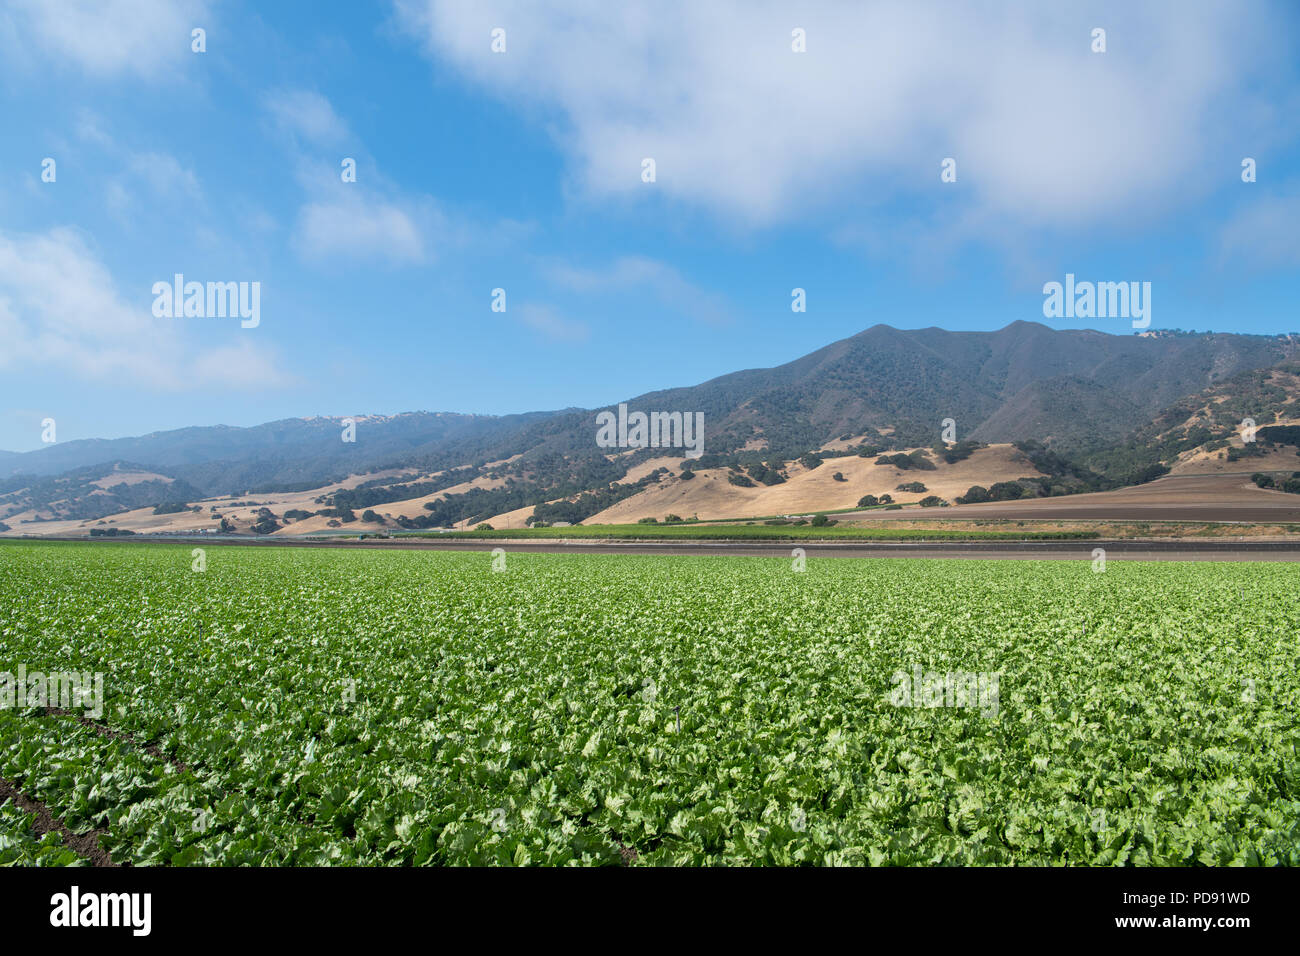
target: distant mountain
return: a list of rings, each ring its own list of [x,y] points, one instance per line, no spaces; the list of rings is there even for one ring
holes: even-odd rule
[[[772,448],[795,453],[837,435],[887,427],[920,430],[918,445],[933,442],[943,418],[955,418],[959,437],[988,441],[1038,440],[1066,452],[1104,446],[1147,422],[1165,405],[1243,370],[1272,366],[1300,352],[1297,338],[1233,335],[1116,336],[1094,331],[1055,331],[1037,323],[1017,322],[997,332],[950,332],[935,328],[901,331],[881,324],[778,368],[734,373],[694,387],[653,393],[632,400],[635,407],[705,409],[711,450],[730,451],[752,438],[765,437]]]
[[[1108,446],[1151,420],[1164,406],[1245,370],[1271,367],[1300,353],[1300,338],[1212,334],[1111,335],[1093,331],[1055,331],[1037,323],[1017,322],[997,332],[950,332],[939,329],[899,330],[881,324],[779,367],[735,372],[695,386],[650,392],[627,400],[630,409],[704,412],[709,453],[730,454],[757,440],[773,455],[792,459],[837,437],[888,432],[892,444],[928,445],[936,440],[942,418],[955,418],[959,437],[987,441],[1037,440],[1063,453],[1078,454]],[[544,453],[583,454],[594,450],[595,411],[572,410],[536,421],[491,443],[493,457]]]
[[[170,503],[184,503],[202,498],[202,493],[187,482],[163,475],[142,466],[124,462],[116,462],[108,465],[93,465],[71,470],[61,475],[12,480],[0,486],[0,518],[32,509],[46,512],[49,518],[70,519],[93,519],[131,509]]]
[[[994,332],[951,332],[936,328],[900,330],[880,324],[776,368],[738,371],[694,386],[656,391],[628,399],[631,410],[704,413],[706,459],[716,463],[788,461],[838,440],[887,450],[931,446],[939,439],[942,420],[955,419],[958,438],[984,442],[1034,442],[1048,450],[1058,471],[1068,459],[1121,479],[1161,460],[1162,450],[1190,440],[1163,438],[1162,415],[1172,407],[1176,418],[1192,407],[1245,388],[1231,415],[1268,397],[1258,374],[1300,358],[1300,337],[1166,332],[1119,336],[1090,330],[1057,330],[1023,320]],[[619,483],[630,467],[651,457],[680,456],[681,450],[646,449],[615,459],[595,444],[597,410],[570,409],[498,417],[422,412],[385,416],[355,416],[356,442],[344,442],[342,418],[288,419],[250,428],[194,427],[133,438],[66,442],[33,452],[0,454],[0,495],[9,493],[17,511],[18,490],[38,486],[53,494],[53,486],[32,479],[71,476],[69,488],[89,488],[105,467],[121,461],[176,483],[165,499],[319,488],[350,475],[402,468],[415,478],[372,479],[364,489],[334,497],[332,505],[361,508],[411,495],[401,483],[421,481],[424,495],[477,476],[486,482],[433,507],[428,522],[462,520],[470,514],[493,514],[587,491],[598,493],[592,507],[634,490]],[[114,505],[105,499],[83,507],[78,498],[59,507],[81,514]],[[131,499],[166,490],[160,485],[118,494]],[[1223,421],[1191,435],[1222,438]],[[45,496],[23,492],[28,506],[39,507]]]
[[[187,480],[207,494],[247,490],[255,486],[299,484],[309,488],[413,455],[434,454],[440,447],[458,447],[470,454],[479,442],[514,431],[532,421],[553,416],[552,411],[502,417],[418,412],[387,416],[352,415],[357,437],[353,442],[344,441],[344,417],[319,417],[283,420],[247,428],[224,426],[191,427],[130,438],[78,440],[58,443],[32,452],[0,454],[0,479],[21,476],[49,476],[116,462],[141,463],[146,469]]]
[[[1272,423],[1300,421],[1300,362],[1286,362],[1267,368],[1246,370],[1170,404],[1124,439],[1090,456],[1090,463],[1098,469],[1111,473],[1126,473],[1161,462],[1169,463],[1196,450],[1207,452],[1228,451],[1230,444],[1236,446],[1231,453],[1241,459],[1252,459],[1264,453],[1269,440],[1276,437],[1269,427]],[[1260,428],[1255,443],[1230,442],[1231,437],[1240,435],[1247,420]],[[1296,444],[1286,438],[1276,438],[1283,444]]]

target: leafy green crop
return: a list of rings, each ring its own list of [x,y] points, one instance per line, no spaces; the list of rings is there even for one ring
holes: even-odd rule
[[[26,813],[7,799],[0,803],[0,866],[77,866],[86,865],[84,860],[76,853],[64,845],[61,835],[54,833],[41,834],[35,828],[34,821],[35,815]]]
[[[1294,604],[1300,570],[1292,564],[1135,563],[1041,562],[809,559],[803,573],[784,558],[506,554],[503,571],[489,554],[217,547],[208,550],[206,572],[191,571],[190,546],[17,544],[0,546],[0,669],[103,671],[107,698],[99,724],[33,708],[0,710],[0,774],[49,806],[74,831],[103,826],[114,859],[137,864],[1300,864],[1300,688]],[[891,675],[914,668],[1000,675],[997,716],[966,708],[907,708],[890,703]]]

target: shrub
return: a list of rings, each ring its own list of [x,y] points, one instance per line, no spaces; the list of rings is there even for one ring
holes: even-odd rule
[[[836,472],[832,477],[835,481],[839,482],[843,482],[848,481],[841,472]]]
[[[1128,477],[1127,484],[1140,484],[1149,482],[1165,475],[1170,471],[1169,467],[1159,463],[1156,463],[1139,470]]]
[[[490,523],[484,522],[477,525],[474,530],[479,531],[493,531],[494,529]]]
[[[943,445],[936,446],[935,450],[947,463],[952,464],[970,457],[973,451],[984,446],[979,442],[967,440],[949,446]]]
[[[267,514],[261,516],[251,529],[256,534],[263,535],[272,533],[282,527],[271,515]]]
[[[1263,441],[1300,446],[1300,426],[1295,425],[1285,426],[1272,425],[1262,427],[1257,430],[1257,438]]]
[[[759,463],[747,467],[748,475],[755,481],[770,486],[782,483],[787,479],[776,468],[767,464]]]
[[[1263,457],[1271,450],[1271,446],[1266,448],[1269,443],[1257,441],[1245,445],[1241,448],[1230,447],[1227,452],[1227,460],[1231,462],[1236,462],[1242,458],[1251,457]]]
[[[925,493],[928,489],[924,484],[918,481],[899,484],[895,489],[902,492],[917,493]]]
[[[644,517],[638,520],[638,524],[658,524],[658,519],[653,517]]]
[[[994,483],[989,489],[989,498],[994,501],[1015,500],[1028,496],[1032,496],[1032,492],[1016,481]]]
[[[837,523],[833,520],[829,519],[827,515],[823,514],[818,514],[812,518],[810,525],[813,527],[828,527]]]
[[[947,504],[945,500],[936,495],[931,495],[923,499],[919,503],[921,507],[928,507],[943,506]]]
[[[892,455],[884,455],[876,460],[876,464],[891,465],[902,470],[916,469],[921,470],[936,470],[937,466],[929,459],[924,450],[918,449],[909,454],[900,453]]]

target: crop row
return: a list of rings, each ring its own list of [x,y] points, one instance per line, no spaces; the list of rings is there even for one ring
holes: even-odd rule
[[[0,710],[0,772],[79,830],[102,827],[115,860],[140,864],[1052,863],[1251,864],[1300,863],[1300,683],[1292,596],[1300,577],[1290,564],[1186,564],[1023,562],[809,559],[803,572],[787,558],[508,555],[502,567],[487,554],[252,548],[209,549],[205,571],[193,571],[189,547],[0,545],[0,670],[103,672],[107,698],[97,721],[29,708]],[[997,675],[995,706],[899,706],[898,674]]]

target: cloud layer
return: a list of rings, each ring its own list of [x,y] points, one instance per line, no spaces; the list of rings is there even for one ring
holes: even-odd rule
[[[125,381],[133,385],[172,390],[192,389],[215,385],[256,388],[286,384],[287,379],[264,346],[238,327],[238,320],[154,319],[147,300],[135,307],[122,298],[108,270],[75,229],[56,228],[42,234],[13,236],[0,233],[0,339],[6,346],[0,353],[0,369],[38,370],[43,373],[68,372],[80,378]],[[216,347],[204,347],[191,340],[175,323],[184,322],[229,321],[230,338]]]
[[[604,271],[574,267],[561,262],[545,264],[545,271],[552,282],[576,292],[587,294],[611,292],[625,296],[637,290],[647,290],[664,305],[679,313],[709,324],[724,324],[732,318],[722,298],[695,285],[683,277],[678,270],[666,263],[641,256],[625,256],[617,259]]]
[[[1210,153],[1249,154],[1248,114],[1251,66],[1277,53],[1256,22],[1229,5],[1202,3],[1068,5],[1033,3],[908,2],[791,4],[734,0],[629,4],[576,0],[557,9],[520,0],[397,0],[398,19],[421,38],[430,56],[454,65],[498,98],[532,107],[545,122],[560,117],[558,138],[581,188],[593,197],[642,195],[651,188],[750,226],[798,220],[813,208],[833,206],[851,188],[882,202],[900,189],[937,189],[942,158],[957,158],[959,183],[972,194],[983,219],[1068,228],[1143,214],[1186,193]],[[657,184],[648,188],[639,177],[644,156],[657,160]],[[1107,52],[1092,53],[1092,28],[1107,29]],[[490,31],[506,29],[507,52],[491,52]],[[807,53],[792,53],[792,29],[805,29]]]
[[[7,15],[0,14],[7,23],[11,37],[20,37],[24,51],[32,42],[54,61],[75,66],[96,77],[129,73],[152,78],[183,57],[191,55],[191,32],[195,27],[211,28],[209,4],[198,0],[6,0]]]

